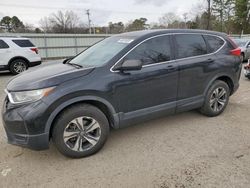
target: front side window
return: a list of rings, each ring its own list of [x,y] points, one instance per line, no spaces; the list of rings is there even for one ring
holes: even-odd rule
[[[6,43],[2,40],[0,40],[0,49],[10,48],[9,47],[7,43]]]
[[[140,60],[144,63],[142,64],[145,65],[163,62],[170,61],[171,59],[171,51],[170,40],[170,36],[166,35],[167,36],[161,36],[150,39],[144,42],[131,51],[124,59],[125,60]]]
[[[213,53],[211,52],[215,52],[223,46],[225,42],[220,38],[215,36],[205,35],[204,36],[204,37],[208,44],[210,48],[210,52]]]
[[[196,56],[207,54],[207,49],[206,44],[202,36],[198,34],[177,34],[179,35],[175,35],[176,44],[177,56],[178,59],[183,58],[191,57]]]

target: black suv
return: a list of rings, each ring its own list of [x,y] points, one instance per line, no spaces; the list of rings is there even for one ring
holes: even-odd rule
[[[7,95],[4,104],[2,116],[9,143],[27,147],[38,150],[49,148],[49,140],[52,139],[60,152],[68,157],[84,157],[95,153],[102,148],[108,136],[110,128],[119,128],[150,119],[193,109],[199,109],[201,113],[210,116],[216,116],[222,113],[228,104],[229,98],[238,88],[241,69],[240,51],[234,43],[223,33],[195,30],[149,30],[116,35],[105,39],[71,59],[66,60],[62,63],[56,63],[48,65],[43,65],[38,68],[31,69],[8,82],[6,91]]]

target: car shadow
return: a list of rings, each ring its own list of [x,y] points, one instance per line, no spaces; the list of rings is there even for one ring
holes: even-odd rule
[[[0,71],[0,76],[14,76],[14,75],[10,73],[12,72],[7,71],[2,71],[1,73]]]

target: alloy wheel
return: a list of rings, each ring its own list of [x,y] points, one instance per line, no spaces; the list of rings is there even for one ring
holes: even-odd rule
[[[27,68],[25,63],[23,62],[16,62],[13,67],[15,72],[18,73],[24,72]]]
[[[88,150],[94,147],[98,142],[100,138],[101,134],[101,128],[99,124],[94,118],[90,117],[83,116],[81,117],[76,118],[69,123],[64,130],[63,137],[64,142],[67,146],[69,148],[74,151],[80,152]]]
[[[221,111],[226,104],[227,100],[227,94],[226,90],[222,87],[219,87],[215,89],[212,94],[210,98],[210,105],[211,109],[215,112],[217,112]]]

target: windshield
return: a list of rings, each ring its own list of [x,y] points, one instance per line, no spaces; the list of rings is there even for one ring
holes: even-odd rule
[[[113,36],[115,37],[111,37],[107,38],[87,49],[77,56],[70,61],[70,63],[74,64],[78,64],[84,67],[98,67],[102,66],[112,59],[113,57],[123,49],[130,43],[134,40],[132,38],[128,38]]]
[[[242,47],[246,45],[247,41],[248,40],[240,39],[235,39],[235,43],[239,46]]]

